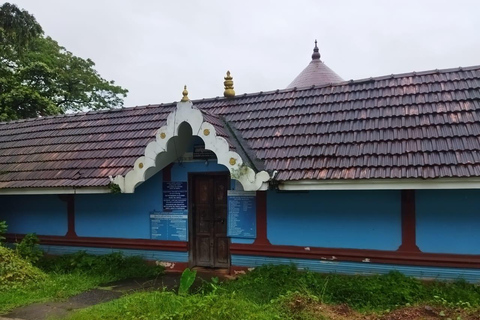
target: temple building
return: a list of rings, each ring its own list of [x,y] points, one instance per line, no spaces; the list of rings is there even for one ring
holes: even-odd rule
[[[233,76],[228,72],[224,79],[224,97],[189,100],[186,86],[178,102],[14,121],[0,124],[0,220],[5,220],[9,227],[8,241],[15,241],[32,232],[39,236],[42,248],[49,254],[61,254],[84,250],[97,255],[117,251],[157,261],[171,271],[180,271],[187,267],[223,268],[233,273],[264,264],[291,264],[317,271],[356,274],[386,273],[395,270],[420,278],[452,279],[461,278],[471,282],[480,282],[480,85],[480,66],[416,72],[345,81],[322,62],[316,41],[311,62],[285,89],[249,94],[235,94]]]

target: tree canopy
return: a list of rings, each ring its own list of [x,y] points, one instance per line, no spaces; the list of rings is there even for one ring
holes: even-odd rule
[[[42,28],[34,16],[12,4],[6,3],[0,7],[0,121],[5,121],[26,118],[62,114],[68,111],[80,111],[86,109],[101,109],[119,107],[123,105],[123,100],[128,91],[111,81],[103,79],[94,68],[95,64],[92,60],[77,57],[49,37],[45,36]]]

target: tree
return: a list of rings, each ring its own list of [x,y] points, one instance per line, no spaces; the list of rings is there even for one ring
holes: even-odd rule
[[[91,59],[83,59],[74,55],[49,37],[44,36],[43,30],[34,17],[24,10],[20,9],[12,4],[6,3],[0,7],[0,121],[4,121],[42,116],[62,114],[68,111],[79,111],[85,109],[101,109],[118,107],[123,105],[123,99],[128,91],[111,81],[104,80],[94,68],[95,64]]]

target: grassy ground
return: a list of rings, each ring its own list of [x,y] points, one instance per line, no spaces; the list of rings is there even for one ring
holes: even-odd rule
[[[23,286],[11,288],[0,292],[0,314],[3,314],[15,308],[37,302],[54,301],[58,301],[95,287],[107,281],[104,276],[98,276],[80,273],[66,274],[53,274],[47,274],[47,279],[34,283]]]
[[[166,291],[141,292],[125,296],[119,299],[74,312],[69,318],[74,320],[87,319],[197,319],[329,319],[344,320],[361,319],[368,320],[423,319],[480,320],[480,287],[463,281],[451,282],[419,281],[395,272],[386,275],[368,276],[349,276],[296,271],[295,266],[263,266],[236,280],[220,283],[214,280],[205,283],[193,293],[184,295]],[[2,284],[7,290],[0,290],[0,314],[22,305],[45,301],[57,301],[108,282],[135,277],[150,277],[158,275],[162,270],[145,264],[140,258],[125,257],[116,253],[104,256],[93,256],[81,253],[37,261],[43,275],[35,278],[13,277],[20,265],[13,259],[2,259],[2,276],[12,282],[9,287]],[[23,264],[21,270],[26,271],[30,269]]]
[[[205,284],[199,291],[189,295],[178,295],[173,292],[148,292],[132,294],[113,301],[76,312],[68,319],[72,320],[89,319],[265,319],[366,319],[372,320],[383,319],[455,319],[459,320],[480,319],[480,287],[460,281],[455,283],[423,282],[394,273],[388,275],[367,277],[359,276],[324,275],[308,272],[297,272],[294,267],[282,267],[266,266],[257,269],[249,274],[238,279],[220,284],[214,282]]]
[[[0,314],[4,314],[15,308],[37,302],[54,301],[60,301],[79,293],[96,287],[101,284],[129,278],[142,277],[146,278],[156,276],[162,273],[163,269],[153,266],[148,266],[140,257],[126,257],[118,253],[101,256],[88,255],[83,252],[57,257],[44,258],[36,263],[45,276],[24,283],[13,282],[10,286],[4,285],[0,291]],[[16,271],[17,264],[11,268],[11,274],[25,269],[24,264]]]

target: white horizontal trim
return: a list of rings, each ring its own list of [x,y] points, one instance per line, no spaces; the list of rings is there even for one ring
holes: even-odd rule
[[[77,188],[69,187],[71,188],[63,187],[59,187],[57,188],[20,188],[0,189],[0,195],[31,195],[54,194],[94,194],[111,193],[110,188],[106,187],[93,187]]]
[[[279,190],[369,190],[388,189],[392,190],[419,189],[480,189],[480,178],[477,177],[473,178],[449,178],[427,179],[373,179],[351,180],[310,180],[288,181],[281,182],[279,186]]]

